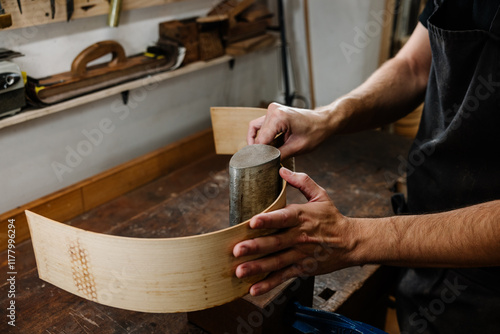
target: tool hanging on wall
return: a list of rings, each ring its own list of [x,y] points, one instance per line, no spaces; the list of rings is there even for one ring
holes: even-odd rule
[[[50,0],[51,16],[52,19],[54,19],[55,15],[55,0]]]
[[[68,23],[69,22],[71,18],[74,11],[74,0],[66,0],[67,19]]]
[[[121,8],[122,4],[122,0],[111,0],[110,5],[110,9],[108,17],[108,23],[107,21],[108,26],[113,27],[117,27],[119,23]]]
[[[3,10],[2,6],[0,1],[0,29],[6,28],[11,26],[12,24],[12,19],[10,14],[6,14],[4,8]]]
[[[21,1],[19,0],[17,0],[18,7],[21,14],[22,14],[22,10]]]
[[[34,104],[43,103],[48,104],[55,103],[111,86],[152,74],[167,70],[176,64],[178,55],[178,46],[174,43],[168,47],[157,48],[158,54],[145,53],[127,57],[123,48],[117,41],[103,41],[94,44],[82,51],[74,60],[71,67],[71,71],[57,74],[45,78],[37,79],[28,76],[27,91],[29,98]],[[87,66],[91,62],[110,54],[113,56],[110,62]]]

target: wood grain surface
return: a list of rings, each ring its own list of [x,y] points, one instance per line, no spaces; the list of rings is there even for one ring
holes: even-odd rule
[[[249,261],[250,257],[235,259],[231,252],[234,245],[240,241],[275,232],[271,230],[253,230],[249,228],[248,221],[236,226],[205,234],[195,236],[172,238],[136,238],[107,235],[84,230],[54,221],[26,210],[39,276],[40,278],[78,296],[101,304],[134,311],[158,313],[169,313],[195,311],[224,304],[245,295],[251,285],[264,277],[258,276],[243,280],[238,279],[234,273],[236,266],[245,261]],[[286,205],[286,183],[283,181],[282,190],[278,198],[264,212],[276,210]]]
[[[214,135],[215,146],[217,154],[233,154],[235,153],[247,145],[246,136],[248,129],[249,122],[266,114],[267,110],[262,108],[227,107],[212,107],[210,111]]]
[[[55,14],[53,20],[51,14],[50,1],[39,1],[21,0],[22,15],[20,11],[16,0],[2,0],[2,5],[5,10],[12,15],[13,25],[7,29],[13,29],[41,25],[56,22],[62,22],[67,20],[66,9],[66,2],[61,0],[55,1]],[[74,12],[71,19],[76,19],[108,14],[110,10],[110,2],[105,0],[74,0]],[[136,9],[156,6],[187,0],[123,0],[122,11],[126,11]],[[103,17],[103,26],[106,26],[106,18]]]

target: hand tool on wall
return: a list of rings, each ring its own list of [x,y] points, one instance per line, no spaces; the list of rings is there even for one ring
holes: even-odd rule
[[[0,1],[0,29],[6,28],[12,25],[12,19],[10,14],[6,14],[4,9],[3,9]]]
[[[17,0],[17,2],[19,9],[19,10],[22,15],[22,10],[21,1],[19,0]]]
[[[74,60],[71,67],[71,71],[57,74],[45,78],[37,79],[28,77],[27,91],[31,100],[48,104],[55,103],[101,89],[151,74],[160,72],[171,68],[177,61],[178,49],[173,47],[161,55],[155,56],[140,54],[126,58],[124,48],[115,41],[103,41],[94,44],[82,51]],[[113,59],[109,62],[88,66],[88,63],[110,54]]]
[[[69,22],[71,18],[74,11],[74,0],[66,0],[66,8],[67,18],[67,22]]]
[[[67,21],[71,21],[70,20],[74,11],[74,0],[66,0],[67,19]]]
[[[55,15],[55,0],[50,0],[51,16],[52,19],[54,19]]]
[[[108,26],[113,27],[117,27],[119,23],[120,13],[121,12],[122,0],[111,0],[110,5],[110,11],[108,17],[108,23],[107,21]]]

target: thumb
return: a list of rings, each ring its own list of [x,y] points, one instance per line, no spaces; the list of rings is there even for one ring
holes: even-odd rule
[[[280,168],[280,176],[292,186],[300,190],[305,197],[306,197],[308,201],[312,202],[328,200],[328,196],[326,193],[326,191],[310,178],[307,174],[303,173],[295,173],[284,167]]]

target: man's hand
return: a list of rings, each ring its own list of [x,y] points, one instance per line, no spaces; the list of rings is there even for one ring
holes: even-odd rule
[[[249,145],[256,144],[268,144],[274,139],[277,134],[284,133],[284,145],[279,148],[283,159],[312,150],[331,134],[328,126],[329,120],[329,116],[326,112],[295,108],[288,107],[275,103],[271,103],[268,108],[267,115],[254,120],[250,122],[247,137],[247,142]]]
[[[244,241],[237,244],[233,250],[234,256],[239,257],[247,255],[265,254],[273,253],[260,259],[240,264],[236,269],[236,276],[241,278],[262,273],[271,273],[267,278],[253,285],[250,290],[251,295],[259,295],[268,291],[290,278],[300,276],[309,276],[327,273],[335,270],[354,265],[348,255],[355,245],[351,236],[355,233],[349,219],[341,215],[328,196],[325,190],[319,186],[305,174],[292,172],[282,167],[280,174],[289,184],[299,189],[308,200],[308,204],[290,205],[283,209],[254,216],[250,222],[250,228],[281,229],[277,234]]]

